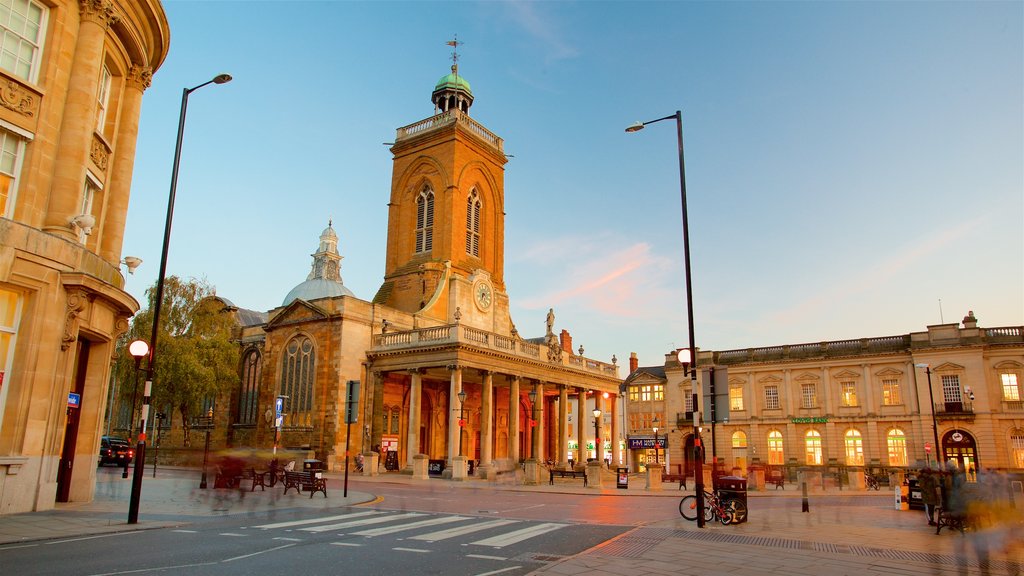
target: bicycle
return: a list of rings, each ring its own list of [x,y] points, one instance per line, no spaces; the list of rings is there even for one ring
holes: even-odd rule
[[[733,499],[723,500],[713,493],[704,491],[704,522],[711,522],[717,519],[724,525],[741,522],[745,520],[747,513],[746,505],[739,500]],[[686,519],[692,521],[697,520],[697,504],[696,495],[687,495],[680,500],[679,508],[680,514]]]

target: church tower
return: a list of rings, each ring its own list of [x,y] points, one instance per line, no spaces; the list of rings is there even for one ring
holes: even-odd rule
[[[399,129],[393,147],[393,179],[389,205],[388,236],[384,281],[373,301],[413,314],[419,327],[457,322],[499,334],[510,334],[511,325],[503,275],[504,203],[503,177],[506,160],[501,139],[469,116],[474,97],[469,84],[459,73],[457,54],[453,52],[452,72],[439,79],[431,95],[435,115]],[[457,41],[448,42],[457,49]]]

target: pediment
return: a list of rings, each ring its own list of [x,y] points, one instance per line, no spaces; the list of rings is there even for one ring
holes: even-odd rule
[[[799,382],[805,382],[812,381],[817,382],[821,379],[820,375],[808,372],[804,372],[806,373],[801,374],[794,379]]]
[[[646,372],[637,372],[636,377],[629,381],[628,385],[664,384],[666,380]]]
[[[955,363],[949,362],[945,362],[933,368],[931,372],[963,372],[966,368],[963,366]]]
[[[898,377],[903,375],[902,371],[891,368],[885,368],[875,373],[875,377],[885,378],[889,378]]]
[[[747,383],[747,379],[736,376],[729,378],[728,383],[729,387],[739,386],[743,386]]]
[[[857,372],[847,369],[845,369],[831,376],[834,378],[853,379],[858,378],[862,375]]]
[[[764,384],[778,384],[783,382],[782,378],[776,375],[768,375],[759,379],[757,383]]]
[[[995,369],[1004,370],[1020,370],[1024,365],[1018,362],[1010,360],[1006,360],[998,363],[993,366]]]
[[[329,319],[329,314],[322,309],[301,299],[296,299],[289,304],[286,308],[275,316],[268,324],[266,329],[269,331],[281,326],[298,323],[325,320]]]

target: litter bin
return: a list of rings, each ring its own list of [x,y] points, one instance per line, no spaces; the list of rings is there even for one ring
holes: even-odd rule
[[[314,459],[307,459],[303,461],[303,472],[312,472],[314,477],[318,478],[322,477],[322,474],[325,469],[324,463],[322,461]]]
[[[617,470],[617,489],[628,489],[628,468],[618,467]]]
[[[746,478],[735,476],[720,476],[714,480],[713,484],[716,495],[723,501],[732,500],[736,500],[740,505],[734,518],[733,523],[739,523],[746,522],[747,518],[747,482]]]

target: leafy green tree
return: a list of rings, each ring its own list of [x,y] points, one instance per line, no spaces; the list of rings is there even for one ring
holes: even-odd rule
[[[151,403],[153,407],[172,406],[178,411],[184,425],[184,444],[189,444],[189,424],[193,416],[200,416],[204,402],[228,396],[238,381],[238,347],[234,337],[236,326],[235,318],[215,296],[215,289],[204,280],[191,279],[187,282],[172,276],[165,279],[161,319],[155,353],[156,374],[153,379]],[[156,289],[155,285],[146,291],[149,306],[135,315],[128,331],[120,341],[115,369],[121,382],[133,382],[134,361],[127,349],[129,343],[135,340],[149,341],[152,335],[153,317]],[[122,399],[131,402],[132,386],[124,386],[121,395]],[[148,360],[143,358],[140,368],[147,370]],[[140,402],[143,391],[140,383],[137,397]]]

